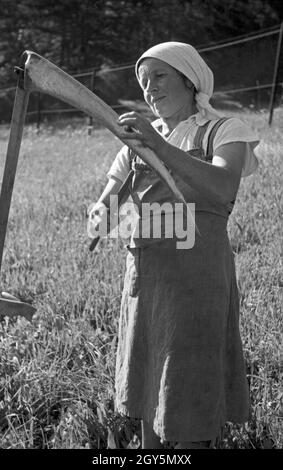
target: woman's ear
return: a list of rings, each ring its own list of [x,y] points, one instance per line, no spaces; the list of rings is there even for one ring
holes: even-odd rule
[[[193,90],[194,86],[194,84],[187,78],[185,78],[185,85],[191,90]]]

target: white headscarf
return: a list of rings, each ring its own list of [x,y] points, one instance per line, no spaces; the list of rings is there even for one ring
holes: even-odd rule
[[[138,69],[141,61],[146,58],[155,58],[165,62],[183,74],[192,82],[195,87],[196,91],[195,99],[197,108],[200,114],[199,118],[214,119],[218,119],[223,116],[210,105],[209,101],[213,93],[214,81],[213,73],[194,47],[188,44],[179,42],[175,42],[167,42],[156,45],[144,52],[138,60],[135,67],[136,75],[138,79]]]

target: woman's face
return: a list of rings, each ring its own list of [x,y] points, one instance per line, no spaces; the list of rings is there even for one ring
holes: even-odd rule
[[[165,119],[172,119],[176,116],[181,114],[181,119],[187,118],[192,107],[193,97],[193,86],[190,80],[186,79],[170,65],[158,59],[153,58],[149,58],[143,60],[138,70],[139,83],[143,91],[145,100],[155,115]]]

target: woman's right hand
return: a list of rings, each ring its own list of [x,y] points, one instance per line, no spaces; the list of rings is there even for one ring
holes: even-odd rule
[[[119,181],[110,177],[105,188],[98,201],[89,205],[87,209],[87,216],[88,220],[87,225],[87,233],[90,238],[95,238],[98,236],[102,237],[106,237],[109,231],[110,227],[110,217],[108,207],[110,207],[111,197],[117,194],[122,184],[122,181]],[[100,234],[100,229],[99,224],[101,224],[102,229]],[[113,221],[112,219],[112,227],[113,225]]]
[[[88,207],[87,212],[88,219],[87,226],[87,231],[88,237],[93,238],[99,237],[98,236],[102,237],[106,237],[108,233],[109,229],[109,222],[108,209],[106,205],[101,201],[96,202],[98,203],[93,203]]]

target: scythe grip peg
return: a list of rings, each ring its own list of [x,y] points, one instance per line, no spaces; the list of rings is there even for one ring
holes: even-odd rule
[[[26,88],[24,86],[24,82],[25,70],[23,68],[16,66],[14,68],[14,72],[16,73],[18,77],[18,81],[17,86],[22,89]]]

